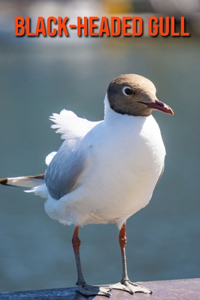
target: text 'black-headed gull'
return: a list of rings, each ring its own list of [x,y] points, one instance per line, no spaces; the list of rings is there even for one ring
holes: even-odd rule
[[[49,216],[63,224],[75,224],[75,229],[72,241],[76,261],[78,276],[78,291],[84,295],[99,295],[110,296],[110,289],[119,289],[124,290],[132,294],[136,292],[151,293],[151,291],[130,281],[127,273],[125,247],[126,241],[125,223],[127,219],[149,203],[154,189],[164,169],[165,149],[158,124],[151,114],[154,109],[173,115],[172,109],[167,105],[157,99],[155,86],[151,81],[141,76],[133,74],[126,74],[115,78],[109,85],[105,98],[105,115],[103,121],[93,122],[78,117],[71,111],[64,110],[59,114],[55,114],[50,118],[55,124],[51,126],[59,132],[64,141],[59,150],[48,155],[46,161],[48,167],[45,173],[40,175],[1,179],[0,184],[32,188],[29,192],[33,192],[48,199],[45,203],[45,210]],[[79,227],[88,224],[105,224],[114,222],[120,230],[119,240],[122,256],[123,273],[121,282],[107,287],[99,287],[87,285],[82,272],[79,252],[80,242],[78,235]]]

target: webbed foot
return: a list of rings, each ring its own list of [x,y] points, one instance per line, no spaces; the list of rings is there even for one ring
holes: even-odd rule
[[[129,294],[139,293],[152,294],[152,291],[135,283],[133,283],[129,280],[124,280],[120,282],[109,286],[112,289],[116,289],[125,291],[131,293]]]
[[[78,291],[82,294],[86,296],[102,295],[103,296],[109,297],[111,296],[111,292],[110,294],[111,288],[109,287],[101,287],[89,285],[85,283],[81,284],[79,284],[78,287]]]

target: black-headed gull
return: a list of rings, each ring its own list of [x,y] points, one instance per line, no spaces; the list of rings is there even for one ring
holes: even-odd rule
[[[55,114],[50,118],[55,124],[51,126],[59,132],[64,141],[59,150],[48,155],[46,161],[48,166],[45,174],[40,175],[1,179],[1,184],[32,188],[30,191],[47,198],[45,205],[45,210],[50,217],[64,224],[75,224],[75,229],[72,241],[76,261],[78,276],[78,291],[84,295],[101,295],[110,296],[110,289],[120,289],[131,293],[138,292],[151,293],[151,291],[130,281],[127,273],[125,247],[126,241],[125,223],[127,219],[149,203],[154,189],[164,169],[165,149],[158,124],[151,114],[154,109],[173,115],[172,109],[167,105],[157,99],[155,86],[151,81],[141,76],[133,74],[126,74],[116,78],[110,83],[104,100],[105,108],[104,121],[93,122],[77,117],[73,112],[64,110],[59,114]],[[80,242],[78,235],[79,227],[88,224],[101,224],[114,223],[119,227],[119,242],[121,250],[123,271],[121,282],[107,287],[98,287],[87,285],[82,272],[79,252]]]

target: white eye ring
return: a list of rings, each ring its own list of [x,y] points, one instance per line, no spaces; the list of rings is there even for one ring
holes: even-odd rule
[[[132,89],[128,86],[124,86],[122,90],[122,92],[125,96],[129,96],[133,94],[133,93]]]

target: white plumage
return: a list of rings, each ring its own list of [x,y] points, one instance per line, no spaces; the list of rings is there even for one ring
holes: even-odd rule
[[[56,123],[52,127],[56,129],[66,140],[59,151],[56,156],[52,155],[53,158],[60,162],[60,168],[65,165],[65,157],[67,164],[72,164],[70,157],[74,153],[78,154],[73,158],[78,166],[84,156],[84,167],[78,176],[75,185],[70,192],[58,200],[52,198],[48,192],[46,184],[36,187],[32,191],[42,196],[47,195],[48,198],[45,204],[45,210],[50,217],[59,221],[65,224],[83,225],[91,223],[116,223],[120,228],[130,216],[148,204],[160,175],[164,166],[165,150],[159,128],[155,120],[152,115],[145,117],[135,117],[118,114],[109,107],[108,101],[106,95],[105,102],[105,119],[101,122],[92,122],[79,118],[71,112],[64,111],[65,118],[63,118],[63,110],[60,114],[54,114],[54,118],[50,118]],[[68,125],[70,117],[73,117],[73,126],[71,133]],[[54,172],[57,176],[63,171],[55,168]],[[65,176],[62,185],[67,181]],[[51,185],[55,184],[57,186],[56,182],[51,181]],[[66,176],[72,176],[69,172]]]
[[[60,133],[61,134],[61,138],[67,141],[69,140],[82,138],[91,128],[95,126],[98,122],[92,122],[87,120],[83,118],[80,118],[73,112],[65,109],[60,112],[60,114],[53,113],[53,114],[50,118],[51,121],[55,123],[51,127],[54,129],[56,129],[56,133]]]

